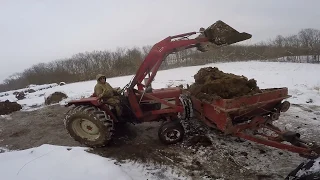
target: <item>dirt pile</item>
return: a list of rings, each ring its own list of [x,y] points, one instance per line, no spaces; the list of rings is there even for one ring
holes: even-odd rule
[[[22,109],[22,106],[19,104],[15,102],[11,102],[7,100],[3,102],[0,102],[0,115],[6,115],[16,111],[18,111]]]
[[[198,146],[196,145],[200,146],[207,147],[212,145],[212,142],[208,136],[202,135],[197,135],[195,136],[194,136],[189,140],[188,145],[191,146]]]
[[[14,96],[19,100],[21,100],[26,98],[26,94],[25,93],[21,91],[21,92],[18,93]]]
[[[54,92],[54,93],[48,96],[45,100],[45,104],[48,105],[56,103],[58,103],[62,100],[68,97],[67,95],[61,92]]]
[[[28,89],[23,92],[27,93],[32,93],[37,92],[33,89]]]
[[[0,94],[0,97],[4,97],[10,95],[7,93],[3,94]]]
[[[255,79],[249,79],[244,76],[240,76],[233,74],[229,73],[225,73],[221,71],[216,67],[205,67],[207,68],[202,68],[194,75],[195,83],[190,86],[189,90],[191,93],[193,95],[200,99],[205,100],[211,101],[214,99],[220,99],[218,98],[228,99],[237,97],[247,95],[253,94],[261,92],[257,84]]]

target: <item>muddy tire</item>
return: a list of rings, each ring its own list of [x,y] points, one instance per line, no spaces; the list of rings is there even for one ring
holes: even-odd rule
[[[176,121],[170,121],[163,123],[159,129],[158,134],[158,136],[161,142],[165,144],[174,144],[183,140],[184,134],[185,134],[184,129],[180,122]]]
[[[96,107],[90,106],[85,106],[81,105],[75,107],[68,111],[64,120],[65,127],[72,138],[80,143],[90,147],[102,147],[106,145],[111,139],[113,134],[114,128],[114,123],[110,116],[100,109]]]

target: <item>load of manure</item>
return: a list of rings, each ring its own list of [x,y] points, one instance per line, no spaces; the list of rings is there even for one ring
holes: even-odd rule
[[[188,88],[192,95],[193,95],[199,99],[202,100],[212,101],[214,99],[230,99],[242,96],[255,94],[262,92],[259,88],[255,79],[249,79],[244,76],[240,76],[233,74],[229,73],[225,73],[221,71],[216,67],[205,67],[207,68],[202,68],[194,75],[195,83]]]

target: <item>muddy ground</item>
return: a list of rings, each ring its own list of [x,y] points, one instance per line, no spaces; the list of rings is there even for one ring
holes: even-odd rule
[[[137,125],[132,125],[118,126],[114,140],[107,147],[92,150],[92,152],[106,157],[116,159],[120,161],[127,160],[156,164],[165,170],[168,167],[172,168],[181,173],[181,176],[190,179],[252,179],[256,180],[263,179],[282,179],[299,164],[304,160],[296,154],[260,145],[247,141],[232,137],[225,137],[215,130],[209,129],[197,120],[183,123],[186,127],[186,136],[183,142],[175,145],[166,146],[160,143],[157,136],[157,131],[160,123],[148,123]],[[16,112],[8,116],[0,117],[0,146],[11,150],[24,149],[38,146],[44,144],[49,144],[71,146],[81,146],[68,135],[64,127],[62,120],[67,109],[58,105],[54,105],[37,110],[28,112]],[[320,107],[293,106],[287,113],[283,113],[279,125],[302,133],[306,139],[319,141],[320,134],[319,130],[320,126]],[[159,174],[159,179],[164,179],[163,175]]]

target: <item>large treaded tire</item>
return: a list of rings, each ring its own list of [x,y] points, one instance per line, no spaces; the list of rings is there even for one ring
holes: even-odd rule
[[[105,112],[98,108],[93,106],[80,105],[74,107],[66,113],[64,120],[64,124],[66,129],[71,137],[80,143],[93,148],[98,147],[102,147],[106,145],[111,139],[113,135],[114,129],[114,123],[110,116],[105,113]],[[99,134],[93,136],[97,136],[95,138],[90,140],[91,135],[83,130],[82,124],[83,122],[92,125]]]

